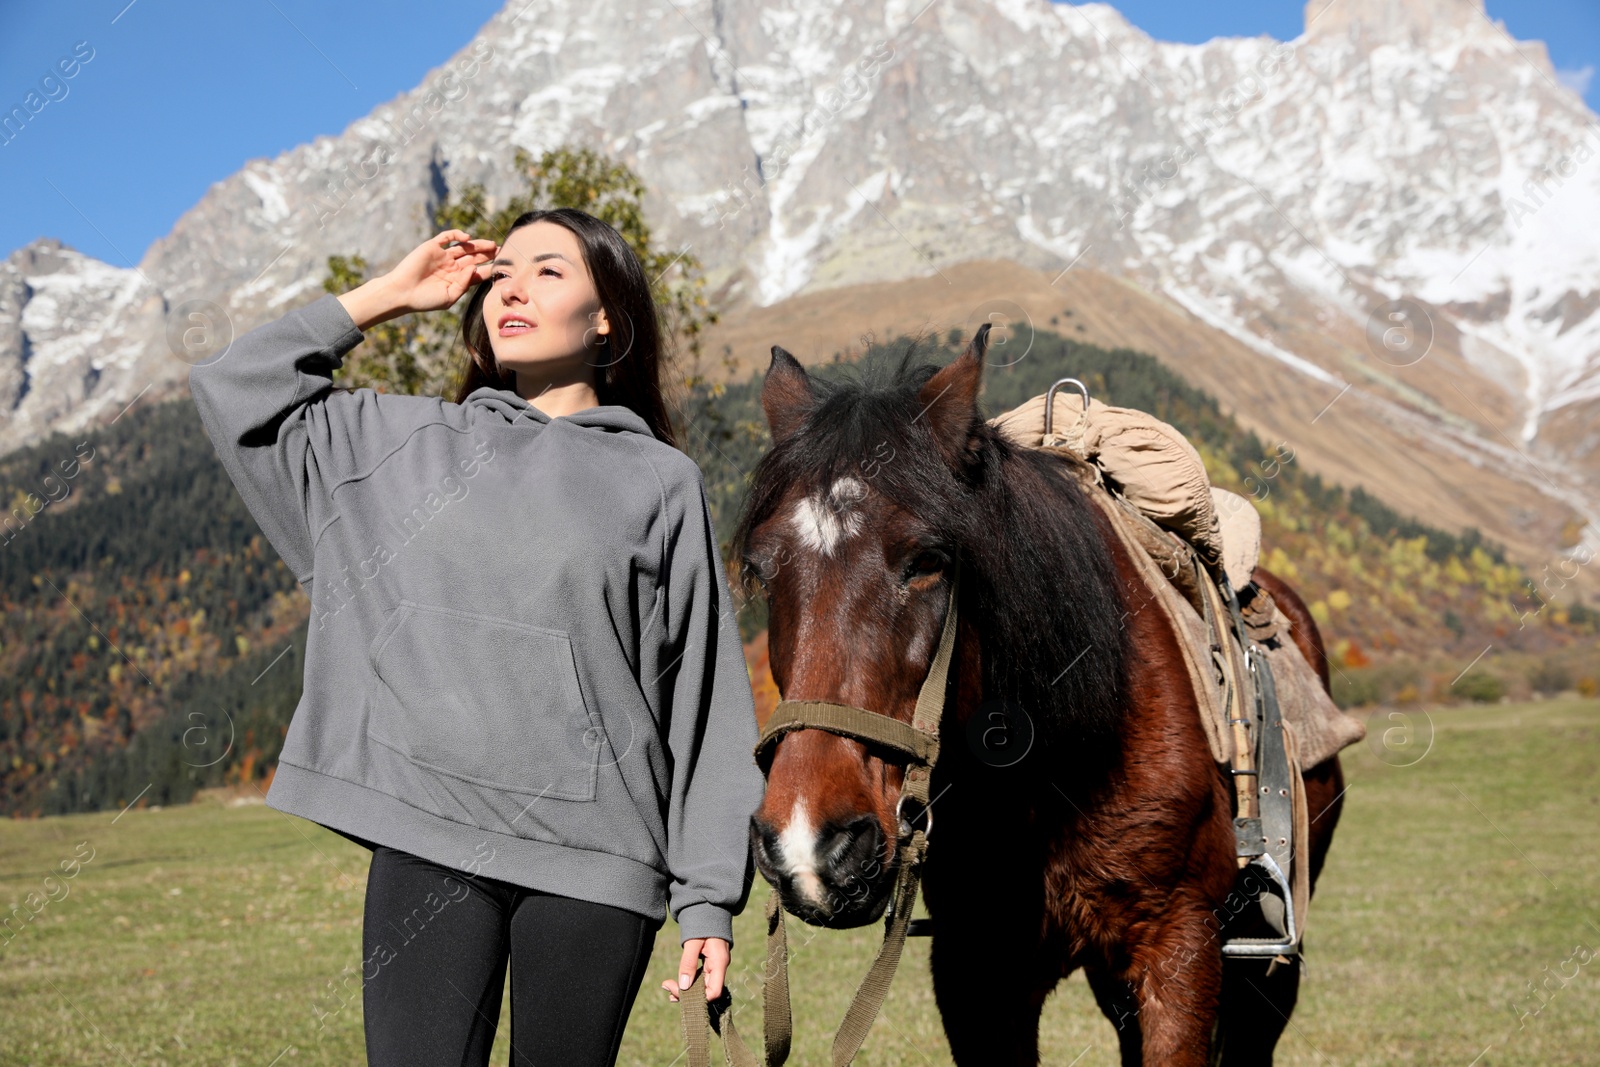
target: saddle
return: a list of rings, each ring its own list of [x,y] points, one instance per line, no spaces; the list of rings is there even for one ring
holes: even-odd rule
[[[1143,579],[1128,609],[1161,611],[1175,631],[1213,758],[1234,780],[1234,828],[1243,888],[1258,873],[1251,893],[1280,937],[1260,939],[1234,938],[1223,944],[1223,955],[1287,958],[1298,954],[1309,895],[1309,863],[1295,859],[1310,833],[1301,773],[1365,736],[1363,723],[1337,709],[1290,635],[1290,624],[1265,590],[1252,581],[1260,550],[1260,518],[1250,501],[1211,484],[1198,451],[1177,429],[1147,413],[1094,401],[1082,383],[1070,378],[1057,381],[1048,391],[988,421],[1013,443],[1062,456],[1062,475],[1075,479],[1105,515]],[[1076,385],[1082,401],[1057,389]]]

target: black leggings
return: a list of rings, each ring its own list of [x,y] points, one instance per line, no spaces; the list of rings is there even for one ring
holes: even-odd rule
[[[368,1067],[487,1067],[499,1019],[509,952],[512,974],[511,1067],[612,1067],[661,922],[615,907],[538,891],[435,864],[407,852],[375,845],[366,893],[363,926],[363,1002]]]

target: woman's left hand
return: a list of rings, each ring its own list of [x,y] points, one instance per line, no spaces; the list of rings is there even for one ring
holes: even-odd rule
[[[664,980],[661,987],[669,993],[671,1002],[678,1002],[680,998],[678,994],[692,984],[700,958],[704,957],[705,992],[708,1000],[714,1000],[721,995],[731,955],[731,947],[728,941],[716,937],[689,939],[683,943],[679,980]]]

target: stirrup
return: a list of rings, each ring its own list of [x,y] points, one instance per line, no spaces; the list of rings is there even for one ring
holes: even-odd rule
[[[1299,955],[1298,938],[1292,891],[1288,879],[1270,853],[1264,852],[1252,858],[1251,864],[1259,866],[1271,877],[1283,894],[1285,937],[1281,939],[1239,937],[1230,939],[1222,945],[1222,954],[1226,957],[1273,957],[1281,955],[1293,958]]]

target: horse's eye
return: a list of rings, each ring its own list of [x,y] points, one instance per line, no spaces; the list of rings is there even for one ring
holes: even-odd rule
[[[765,559],[746,556],[742,561],[746,575],[764,590],[771,575],[768,569],[769,565]]]
[[[938,573],[945,567],[947,560],[943,553],[933,550],[925,550],[918,553],[910,562],[905,573],[908,579]]]

